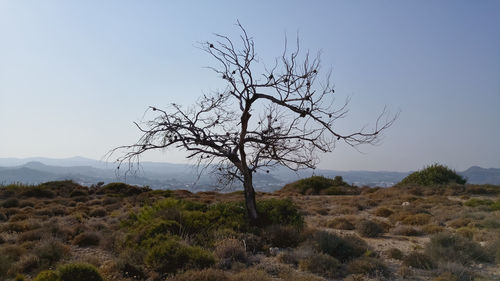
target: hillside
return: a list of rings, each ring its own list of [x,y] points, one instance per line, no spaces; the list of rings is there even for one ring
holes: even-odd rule
[[[135,280],[178,280],[182,281],[209,280],[243,281],[356,280],[498,280],[500,276],[500,186],[482,185],[454,185],[439,187],[386,188],[382,189],[359,188],[351,195],[304,195],[286,192],[258,193],[258,209],[262,216],[258,226],[248,225],[240,192],[227,193],[207,192],[192,193],[181,190],[154,190],[118,183],[89,188],[69,181],[60,181],[33,186],[12,185],[0,187],[0,280],[11,280],[16,276],[30,281],[43,270],[52,269],[40,274],[58,276],[69,270],[79,270],[100,280],[130,281]],[[307,182],[300,182],[299,190],[308,190]]]

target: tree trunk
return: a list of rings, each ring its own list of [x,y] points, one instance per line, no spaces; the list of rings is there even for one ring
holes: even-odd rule
[[[253,186],[252,176],[251,172],[247,170],[244,174],[244,191],[246,208],[249,219],[251,224],[255,225],[257,223],[258,217],[257,209],[256,205],[255,192]]]

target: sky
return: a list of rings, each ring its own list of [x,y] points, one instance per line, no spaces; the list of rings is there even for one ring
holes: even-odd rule
[[[204,67],[214,65],[214,61],[196,46],[199,42],[213,39],[213,33],[225,34],[232,37],[240,35],[235,25],[238,19],[255,41],[256,50],[262,62],[271,65],[274,59],[281,54],[285,37],[292,41],[298,36],[302,47],[314,54],[320,50],[322,69],[332,69],[336,95],[351,98],[349,115],[337,125],[344,130],[355,130],[366,124],[370,125],[385,106],[393,113],[401,112],[397,122],[384,133],[381,143],[375,146],[360,146],[357,150],[340,143],[332,153],[321,154],[319,168],[337,170],[412,171],[434,163],[441,163],[460,171],[474,165],[500,168],[500,1],[245,1],[78,1],[48,0],[44,1],[0,0],[0,157],[39,157],[62,158],[77,156],[100,159],[112,148],[133,143],[140,137],[132,122],[142,120],[147,106],[165,107],[172,102],[189,106],[203,94],[221,88],[220,78]],[[181,163],[186,161],[181,153],[170,151],[158,151],[144,156],[142,160]]]

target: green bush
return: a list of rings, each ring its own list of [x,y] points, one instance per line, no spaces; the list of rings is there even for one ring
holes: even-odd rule
[[[351,186],[345,182],[343,180],[341,176],[337,176],[333,179],[322,176],[313,176],[308,178],[302,179],[293,183],[285,185],[282,190],[285,191],[296,192],[302,194],[307,194],[316,195],[320,194],[327,195],[337,195],[354,194],[358,194],[361,192],[358,188]]]
[[[472,198],[470,199],[463,204],[466,206],[472,207],[483,206],[490,206],[494,204],[495,203],[493,200],[487,199]]]
[[[333,278],[339,275],[340,267],[341,265],[339,261],[333,257],[329,255],[321,253],[318,253],[300,261],[299,264],[299,268],[303,270],[307,271],[329,278]]]
[[[89,264],[75,263],[73,264],[68,264],[58,267],[57,271],[61,281],[104,281],[100,274],[94,266]]]
[[[41,272],[32,280],[35,281],[60,281],[59,275],[54,271],[52,270],[46,270]]]
[[[466,184],[466,179],[459,175],[454,171],[443,165],[435,164],[423,168],[425,169],[412,173],[404,178],[401,182],[396,185],[403,186],[420,185],[424,186],[441,185],[453,183],[462,184]]]
[[[357,223],[356,228],[357,233],[364,237],[376,237],[380,236],[380,234],[384,233],[384,230],[382,226],[375,222],[370,220],[362,220]]]
[[[149,248],[145,258],[145,263],[157,271],[165,273],[174,273],[181,269],[192,268],[204,268],[212,265],[215,263],[215,259],[211,253],[196,246],[190,246],[183,243],[172,237],[168,237],[161,235],[155,239],[147,241]]]
[[[483,262],[487,262],[491,261],[491,258],[487,251],[476,242],[468,239],[462,236],[445,232],[441,232],[432,236],[429,243],[425,247],[425,253],[435,261],[445,261],[456,262],[462,264],[468,264],[474,261]]]
[[[369,250],[368,244],[361,239],[353,235],[349,236],[340,237],[335,234],[323,231],[315,233],[315,240],[316,246],[319,251],[334,257],[342,262],[344,262],[360,256]]]
[[[291,200],[287,199],[269,199],[257,201],[257,210],[260,215],[261,219],[261,225],[273,225],[277,224],[294,226],[297,227],[302,228],[304,223],[303,218],[296,207]]]
[[[139,187],[130,185],[123,183],[115,182],[117,183],[110,183],[106,185],[102,186],[98,189],[97,194],[114,194],[122,196],[129,196],[136,195],[140,194],[144,192],[150,191],[152,190],[148,187]]]

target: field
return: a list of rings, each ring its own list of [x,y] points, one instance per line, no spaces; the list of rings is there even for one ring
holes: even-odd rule
[[[258,225],[248,225],[241,192],[224,193],[153,190],[118,183],[99,186],[85,187],[69,181],[52,182],[35,186],[12,185],[0,187],[0,280],[253,280],[500,280],[500,186],[451,184],[428,187],[420,186],[381,188],[356,188],[341,183],[335,188],[315,190],[316,179],[290,185],[275,193],[258,193],[258,208],[262,218]]]

